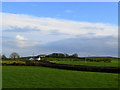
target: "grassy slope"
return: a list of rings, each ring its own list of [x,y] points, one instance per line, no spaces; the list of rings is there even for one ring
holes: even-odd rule
[[[3,66],[3,88],[116,88],[118,85],[118,74],[107,73],[89,72],[76,71],[66,70],[56,69],[44,67],[22,66]]]
[[[26,63],[23,61],[11,60],[3,60],[2,63],[11,64],[15,62],[16,63]]]
[[[0,90],[2,90],[2,66],[0,66]]]
[[[75,60],[80,60],[82,59],[74,58],[41,58],[44,60],[55,61],[53,60],[66,61],[72,60],[70,61]],[[120,60],[120,58],[116,58],[108,57],[81,57],[81,58],[85,59],[83,58],[92,59],[111,59],[112,61],[116,61]]]
[[[88,62],[82,61],[51,61],[51,62],[64,64],[68,64],[79,65],[83,65],[96,66],[105,66],[118,67],[118,61],[114,61],[110,62],[106,63],[108,62],[92,62],[86,61]]]
[[[111,62],[107,63],[103,62],[91,62],[87,61],[85,64],[85,61],[81,61],[80,59],[72,58],[42,58],[42,60],[47,60],[53,62],[64,64],[69,64],[80,65],[84,65],[97,66],[109,66],[118,67],[118,62],[120,59],[116,58],[108,57],[87,57],[85,58],[94,59],[111,59]],[[5,63],[10,64],[15,62],[18,63],[26,63],[24,61],[12,60],[3,60],[2,63]],[[73,61],[75,60],[80,60],[78,61]]]
[[[72,58],[74,59],[70,58],[46,58],[46,60],[48,60],[52,62],[64,64],[68,64],[79,65],[84,65],[97,66],[112,66],[110,67],[114,66],[112,67],[118,67],[118,62],[120,59],[116,58],[108,57],[87,57],[85,58],[94,59],[111,59],[111,62],[106,63],[108,62],[91,62],[87,61],[85,64],[85,61],[73,61],[71,60],[75,60],[77,59]],[[79,59],[76,60],[80,60],[81,59]],[[69,61],[70,59],[71,61]]]

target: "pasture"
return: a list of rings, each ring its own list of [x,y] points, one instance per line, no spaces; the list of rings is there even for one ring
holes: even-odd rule
[[[46,58],[42,58],[42,60],[54,61],[58,60],[56,61],[80,61],[85,59],[83,58],[90,59],[109,59],[113,61],[117,61],[120,60],[120,58],[107,57],[80,57],[80,59],[78,58],[50,58],[44,57]]]
[[[25,61],[17,60],[3,60],[2,63],[10,64],[15,63],[25,63]]]
[[[119,58],[105,57],[84,57],[82,58],[94,59],[92,60],[97,59],[109,59],[112,61],[110,62],[96,62],[92,61],[94,62],[88,61],[83,60],[85,59],[73,58],[41,58],[41,60],[43,60],[55,63],[65,64],[80,65],[96,66],[104,66],[108,67],[106,66],[113,67],[119,67],[118,63],[120,59]],[[24,64],[26,60],[25,58],[25,60],[23,59],[21,60],[3,60],[2,63],[10,64],[15,63],[23,63]]]
[[[68,64],[79,65],[83,65],[96,66],[106,66],[115,67],[119,67],[118,62],[120,59],[116,58],[108,57],[86,57],[84,58],[91,59],[109,59],[112,61],[110,62],[94,62],[86,61],[76,58],[45,58],[42,60],[47,60],[51,62],[63,64]]]
[[[108,67],[106,66],[115,67],[120,67],[118,65],[118,61],[104,62],[93,62],[85,61],[87,62],[83,61],[51,61],[51,62],[63,64],[67,64],[78,65],[82,65],[95,66],[105,66]]]
[[[66,70],[50,68],[45,67],[33,66],[3,66],[2,69],[3,78],[2,79],[3,83],[3,88],[118,88],[118,74],[111,73],[107,73],[91,72],[78,71]]]

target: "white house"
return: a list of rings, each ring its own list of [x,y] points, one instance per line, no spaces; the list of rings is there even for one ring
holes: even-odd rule
[[[39,57],[31,58],[33,57],[29,58],[29,60],[38,60],[38,61],[42,59]]]
[[[33,58],[29,58],[29,60],[35,60]]]
[[[39,57],[35,59],[38,60],[38,61],[42,59]]]

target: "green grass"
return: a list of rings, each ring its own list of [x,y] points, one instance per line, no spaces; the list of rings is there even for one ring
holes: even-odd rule
[[[2,71],[3,77],[3,88],[117,88],[118,84],[118,74],[108,73],[89,72],[76,71],[66,70],[50,68],[45,67],[29,66],[3,66],[3,73]]]
[[[74,58],[42,58],[42,60],[54,61],[58,60],[56,61],[69,61],[80,60],[82,59]],[[120,60],[120,58],[107,57],[80,57],[84,59],[84,58],[91,59],[109,59],[113,61],[117,61]]]
[[[2,63],[11,64],[15,62],[16,63],[26,63],[24,61],[20,61],[19,59],[19,61],[15,60],[3,60]]]
[[[2,66],[0,66],[0,89],[2,90]]]
[[[118,61],[104,62],[93,62],[85,61],[87,62],[83,61],[51,61],[51,62],[63,64],[67,64],[78,65],[83,65],[96,66],[105,66],[116,67],[120,67],[118,65]]]
[[[86,61],[81,61],[80,60],[80,59],[72,58],[42,58],[42,60],[47,60],[51,62],[59,63],[63,64],[67,64],[80,65],[84,65],[97,66],[108,66],[115,67],[119,67],[118,64],[118,62],[120,59],[116,58],[108,57],[87,57],[85,58],[94,59],[111,59],[111,62],[90,62],[88,61],[84,62]],[[3,60],[2,63],[5,63],[10,64],[15,62],[18,63],[25,63],[25,61],[22,61],[18,60],[20,61],[16,60]],[[80,61],[78,61],[74,61],[74,60],[78,60]]]
[[[51,62],[59,63],[63,64],[67,64],[80,65],[84,65],[97,66],[108,66],[115,67],[119,67],[118,62],[120,59],[119,58],[105,57],[86,57],[84,58],[90,59],[109,59],[112,61],[110,62],[94,62],[86,61],[86,62],[81,60],[77,58],[43,58],[43,60],[47,60]],[[74,61],[77,60],[79,61]],[[81,57],[83,58],[85,57]]]
[[[81,59],[73,58],[42,58],[42,60],[54,61],[58,60],[56,61],[70,61],[79,60]]]

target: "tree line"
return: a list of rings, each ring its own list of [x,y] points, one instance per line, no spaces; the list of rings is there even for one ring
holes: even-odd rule
[[[53,53],[46,56],[47,57],[60,58],[65,58],[69,57],[70,58],[75,58],[79,56],[77,55],[79,54],[75,53],[71,55],[60,53]]]
[[[2,60],[13,59],[14,60],[21,57],[20,56],[18,53],[14,52],[10,54],[9,58],[8,58],[3,54],[1,57]]]
[[[75,53],[71,55],[60,53],[54,53],[47,55],[43,55],[46,57],[59,58],[75,58],[79,56],[77,55],[79,54]],[[8,59],[4,54],[1,56],[0,57],[2,60],[12,59],[13,60],[20,58],[24,58],[19,56],[21,55],[17,54],[19,53],[14,52],[10,54]],[[30,56],[32,57],[36,57],[41,55],[36,55],[38,56]]]

